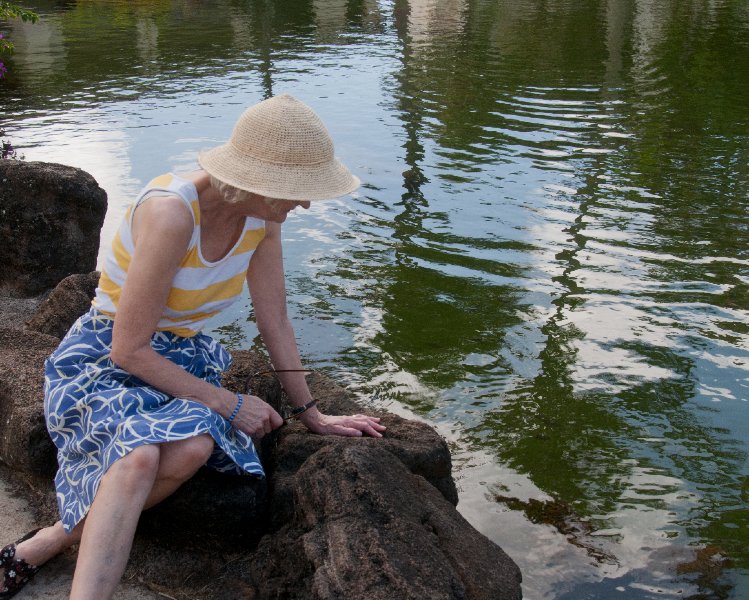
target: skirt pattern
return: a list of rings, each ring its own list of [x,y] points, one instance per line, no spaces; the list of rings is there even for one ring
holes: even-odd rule
[[[45,416],[48,430],[58,450],[58,469],[55,480],[58,507],[65,530],[69,532],[88,512],[103,475],[114,462],[139,446],[185,439],[207,433],[215,440],[215,451],[206,465],[221,472],[262,476],[263,470],[251,438],[233,427],[220,415],[199,402],[167,395],[117,367],[110,359],[113,320],[92,308],[76,322],[56,350],[45,362]],[[168,332],[155,332],[151,341],[152,348],[193,375],[219,387],[221,374],[232,360],[221,344],[203,333],[187,338]]]

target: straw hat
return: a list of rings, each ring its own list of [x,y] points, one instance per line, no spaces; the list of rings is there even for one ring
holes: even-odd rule
[[[225,144],[200,154],[198,161],[206,172],[229,185],[268,197],[291,200],[322,200],[349,194],[359,187],[360,182],[334,155],[333,142],[325,126],[312,109],[287,93],[268,99],[249,108],[242,114],[235,126],[230,140]]]

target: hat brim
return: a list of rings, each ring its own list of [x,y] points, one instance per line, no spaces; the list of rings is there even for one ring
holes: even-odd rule
[[[352,193],[361,185],[360,180],[349,171],[341,162],[336,159],[313,165],[286,165],[261,160],[241,154],[229,143],[201,153],[198,158],[198,162],[205,171],[216,178],[236,188],[273,198],[291,200],[310,201],[332,199]]]

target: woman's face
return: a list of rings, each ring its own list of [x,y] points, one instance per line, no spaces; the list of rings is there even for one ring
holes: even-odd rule
[[[301,207],[308,210],[310,206],[310,201],[294,201],[263,197],[265,203],[269,210],[269,215],[264,218],[268,220],[281,223],[285,221],[289,213],[297,207]]]
[[[250,194],[248,198],[237,203],[242,209],[245,214],[264,220],[275,222],[282,223],[286,220],[288,213],[298,207],[306,209],[310,207],[310,201],[300,201],[286,200],[266,197],[256,194]]]

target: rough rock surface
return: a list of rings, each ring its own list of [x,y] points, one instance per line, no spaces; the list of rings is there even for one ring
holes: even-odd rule
[[[455,506],[458,502],[457,490],[451,475],[452,463],[447,443],[427,424],[410,420],[388,413],[378,413],[387,429],[387,435],[381,439],[328,437],[309,435],[304,425],[294,422],[278,431],[275,446],[276,451],[267,457],[266,468],[272,472],[278,483],[288,474],[296,472],[307,458],[322,448],[329,445],[352,444],[370,447],[383,447],[395,455],[413,473],[422,476],[433,485]],[[367,412],[351,398],[348,392],[329,378],[319,373],[312,373],[308,378],[309,388],[324,413],[334,415],[351,414]]]
[[[348,445],[344,447],[329,445],[311,456],[293,477],[295,515],[277,532],[262,539],[250,568],[260,598],[309,598],[322,599],[365,598],[369,600],[412,599],[456,599],[495,600],[520,598],[520,573],[516,565],[501,549],[471,527],[439,492],[423,478],[412,474],[397,457],[383,447]]]
[[[383,439],[327,437],[310,435],[302,425],[297,423],[286,426],[276,434],[275,444],[271,452],[267,453],[265,465],[267,471],[271,476],[271,498],[268,524],[272,532],[294,517],[296,509],[294,494],[296,473],[310,458],[323,449],[332,448],[334,452],[342,452],[351,446],[370,450],[383,449],[389,452],[411,472],[424,478],[453,506],[457,503],[457,492],[451,475],[451,459],[446,443],[428,425],[385,413],[376,413],[387,428],[387,432]],[[323,398],[319,404],[321,410],[327,414],[338,414],[335,404]],[[310,382],[314,396],[320,397],[315,390],[314,382]],[[369,412],[357,407],[351,412]]]
[[[144,515],[141,526],[144,531],[157,536],[167,528],[179,538],[199,534],[207,543],[221,539],[243,544],[254,544],[261,535],[279,528],[294,516],[293,477],[306,460],[321,449],[332,447],[338,452],[348,447],[385,448],[414,473],[422,476],[436,487],[453,505],[457,504],[457,492],[451,474],[451,459],[446,443],[426,424],[410,421],[394,415],[381,414],[382,422],[389,428],[385,439],[324,437],[310,434],[299,422],[292,422],[264,439],[259,448],[268,479],[220,475],[203,470],[169,499]],[[285,401],[278,379],[270,374],[252,377],[256,373],[270,370],[270,364],[257,354],[245,351],[232,352],[233,364],[223,377],[223,385],[233,391],[246,391],[251,380],[251,391],[280,411]],[[363,411],[359,405],[352,401],[345,390],[324,376],[314,372],[309,378],[310,388],[322,411],[328,414],[349,414]],[[272,497],[268,499],[268,481],[272,489]]]
[[[0,327],[19,328],[36,310],[38,306],[46,295],[43,294],[39,296],[28,298],[17,298],[8,296],[0,295]]]
[[[91,273],[71,275],[62,280],[40,304],[32,315],[26,322],[26,329],[62,338],[77,318],[89,309],[99,278],[99,271],[92,271]]]
[[[55,349],[59,342],[58,338],[35,332],[26,332],[19,329],[0,328],[0,461],[19,471],[50,478],[56,470],[56,453],[47,433],[43,412],[44,359]]]
[[[53,287],[66,276],[77,273],[87,273],[94,269],[99,245],[99,235],[106,210],[106,194],[88,173],[72,167],[50,163],[2,160],[0,164],[0,239],[4,240],[0,247],[0,294],[19,297],[33,296]]]

